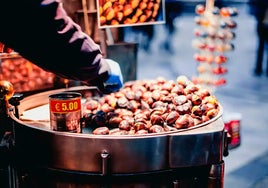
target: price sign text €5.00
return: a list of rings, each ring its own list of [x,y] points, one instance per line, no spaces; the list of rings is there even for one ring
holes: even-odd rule
[[[80,98],[76,98],[78,99],[64,100],[51,100],[50,103],[50,108],[51,112],[58,113],[66,113],[80,111],[81,109],[81,102]]]

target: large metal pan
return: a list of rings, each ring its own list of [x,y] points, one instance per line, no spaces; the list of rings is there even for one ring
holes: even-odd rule
[[[18,164],[27,167],[35,166],[33,167],[51,168],[81,172],[101,174],[110,173],[114,174],[139,173],[167,170],[171,168],[175,168],[189,166],[198,166],[211,164],[222,161],[222,155],[224,138],[224,125],[222,119],[222,109],[214,119],[199,126],[191,129],[169,132],[162,134],[152,134],[136,136],[125,136],[99,135],[59,132],[50,130],[48,121],[29,121],[16,118],[12,109],[9,116],[14,120],[15,146],[15,155],[17,158]],[[41,93],[27,97],[20,102],[19,109],[20,115],[27,110],[36,108],[40,106],[48,103],[48,96],[53,93],[64,91],[84,91],[89,88],[79,86],[74,88],[55,90]]]

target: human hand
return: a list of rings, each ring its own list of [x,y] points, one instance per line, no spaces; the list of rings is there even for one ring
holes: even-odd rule
[[[123,85],[123,79],[121,69],[118,63],[110,59],[105,59],[105,60],[108,64],[109,65],[111,70],[108,80],[104,82],[103,87],[104,88],[99,88],[103,91],[102,92],[106,94],[114,92],[119,90]]]

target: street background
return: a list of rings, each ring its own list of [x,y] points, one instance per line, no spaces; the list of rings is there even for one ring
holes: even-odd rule
[[[257,45],[258,43],[256,31],[256,20],[249,12],[249,6],[247,1],[241,1],[224,1],[223,6],[230,6],[235,7],[239,10],[239,15],[233,19],[237,22],[237,28],[233,31],[237,34],[233,42],[235,50],[227,53],[228,59],[227,65],[228,73],[226,74],[227,84],[216,89],[214,93],[223,107],[224,112],[223,117],[226,118],[231,115],[241,117],[241,145],[231,150],[228,156],[224,157],[225,165],[225,188],[268,188],[268,117],[267,113],[268,109],[268,77],[264,74],[260,76],[253,75],[256,58]],[[154,79],[160,76],[174,80],[180,75],[185,75],[190,78],[197,75],[197,64],[193,58],[195,51],[192,47],[191,43],[194,38],[193,32],[196,27],[194,20],[195,15],[194,8],[196,3],[204,4],[206,1],[187,1],[175,1],[179,4],[171,4],[174,10],[172,23],[175,28],[168,30],[168,24],[155,25],[144,29],[134,28],[124,28],[125,33],[124,37],[126,42],[138,42],[137,67],[137,79]],[[150,38],[147,33],[153,33]]]

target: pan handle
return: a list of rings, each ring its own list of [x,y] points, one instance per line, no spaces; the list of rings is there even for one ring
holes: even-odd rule
[[[109,153],[108,153],[105,151],[104,150],[101,154],[102,162],[102,175],[104,176],[108,175],[109,171],[109,155],[110,157]]]
[[[223,152],[223,156],[226,157],[229,155],[229,145],[231,142],[231,136],[226,129],[225,131],[224,129],[224,145]]]

